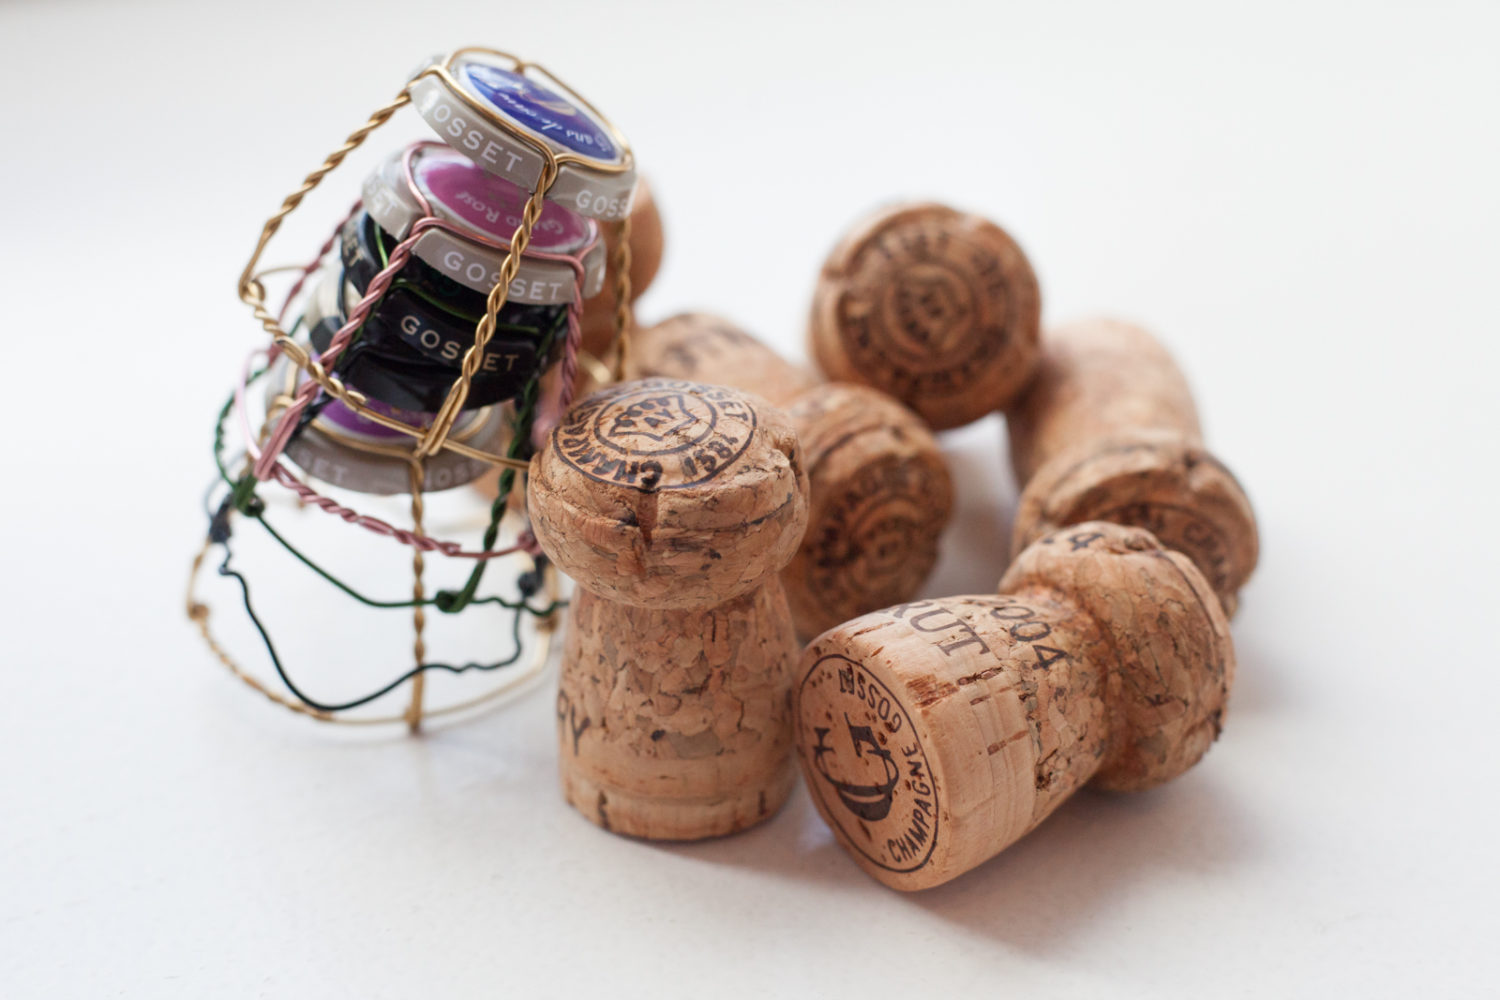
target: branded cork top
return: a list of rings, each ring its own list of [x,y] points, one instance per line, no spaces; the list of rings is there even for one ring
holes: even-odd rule
[[[730,389],[671,379],[648,379],[620,383],[584,399],[566,414],[535,460],[528,492],[537,539],[564,571],[601,596],[651,607],[686,607],[737,597],[786,564],[801,538],[807,520],[807,481],[801,466],[796,435],[784,416],[765,402]]]

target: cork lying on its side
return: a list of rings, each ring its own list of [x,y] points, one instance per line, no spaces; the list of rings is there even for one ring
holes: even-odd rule
[[[918,590],[936,562],[939,539],[952,510],[953,488],[945,460],[933,436],[913,413],[879,391],[851,383],[822,384],[812,372],[795,366],[734,324],[712,315],[689,312],[637,332],[632,341],[632,370],[636,375],[681,378],[747,389],[784,408],[799,436],[810,489],[809,523],[799,551],[781,575],[797,632],[806,638],[865,612],[910,598]]]
[[[666,379],[622,382],[578,402],[565,416],[535,460],[527,494],[536,537],[548,555],[578,583],[564,650],[557,703],[563,793],[585,816],[612,831],[656,839],[691,839],[732,833],[771,816],[790,791],[790,673],[798,648],[777,574],[795,552],[806,524],[806,482],[794,432],[782,414],[762,401],[724,388]]]
[[[913,409],[935,430],[964,425],[1008,405],[1030,380],[1038,355],[1040,296],[1035,274],[1020,247],[1003,229],[981,218],[929,203],[894,207],[874,213],[849,232],[826,260],[816,288],[809,330],[810,352],[830,379],[863,383],[887,393]]]
[[[1048,330],[1042,361],[1032,386],[1007,413],[1012,462],[1022,489],[1013,530],[1015,551],[1062,526],[1098,518],[1148,528],[1168,547],[1191,556],[1232,614],[1258,558],[1258,534],[1250,502],[1230,471],[1203,447],[1196,408],[1188,384],[1168,353],[1146,331],[1126,323],[1097,318]]]
[[[639,329],[632,338],[629,375],[633,377],[663,377],[692,380],[707,384],[728,385],[753,393],[782,409],[821,384],[821,379],[812,370],[792,364],[739,326],[720,316],[703,312],[679,313],[657,324]]]
[[[1186,557],[1164,549],[1146,530],[1093,521],[1047,535],[1020,555],[994,594],[918,601],[867,614],[819,636],[803,654],[795,686],[796,746],[813,800],[843,847],[870,875],[895,888],[912,891],[941,884],[982,863],[1035,827],[1085,783],[1111,790],[1140,790],[1165,782],[1193,765],[1218,735],[1235,666],[1224,610],[1206,581]]]

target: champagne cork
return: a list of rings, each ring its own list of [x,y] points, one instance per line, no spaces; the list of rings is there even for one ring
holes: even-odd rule
[[[650,188],[644,179],[638,181],[630,216],[630,297],[633,303],[650,285],[658,272],[664,252],[664,234],[663,223]],[[616,309],[614,252],[618,241],[618,227],[605,225],[605,239],[608,261],[603,290],[597,295],[585,301],[581,323],[582,349],[601,359],[607,352],[615,336],[615,313]]]
[[[1023,252],[1005,231],[981,218],[929,203],[895,207],[875,213],[849,233],[826,260],[815,293],[809,332],[811,354],[830,379],[867,384],[904,402],[936,430],[962,426],[1008,405],[1030,380],[1038,355],[1040,296],[1035,275]]]
[[[557,565],[577,582],[564,648],[557,705],[562,786],[566,799],[592,821],[615,832],[656,839],[694,839],[736,832],[769,817],[783,803],[795,779],[790,758],[790,681],[799,650],[777,574],[794,553],[806,524],[806,484],[795,433],[782,414],[764,402],[728,389],[665,378],[617,383],[571,407],[533,463],[528,496],[536,539]]]
[[[934,438],[916,415],[879,391],[851,383],[822,384],[814,374],[789,362],[731,322],[706,314],[683,314],[637,332],[632,342],[632,367],[636,373],[731,385],[757,394],[784,408],[800,438],[803,462],[809,476],[809,525],[798,551],[781,575],[798,635],[809,637],[866,612],[911,598],[936,563],[939,539],[952,510],[953,489],[946,462]]]
[[[1048,330],[1041,366],[1030,389],[1007,414],[1012,460],[1017,479],[1023,486],[1014,525],[1013,551],[1065,525],[1098,519],[1148,528],[1168,547],[1187,554],[1209,580],[1232,616],[1241,590],[1258,559],[1258,536],[1251,503],[1230,471],[1204,448],[1196,408],[1187,382],[1166,350],[1144,330],[1126,323],[1096,318]]]
[[[999,593],[914,602],[871,613],[819,636],[803,654],[796,691],[796,745],[812,798],[841,845],[870,875],[899,890],[937,886],[981,864],[1034,828],[1082,785],[1118,791],[1143,790],[1173,778],[1197,762],[1218,735],[1235,662],[1224,611],[1206,580],[1184,555],[1164,549],[1147,530],[1091,521],[1044,537],[1021,554],[1000,583]]]

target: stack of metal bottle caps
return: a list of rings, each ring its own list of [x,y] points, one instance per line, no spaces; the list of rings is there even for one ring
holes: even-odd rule
[[[430,424],[458,377],[531,196],[548,168],[537,147],[494,123],[497,117],[553,150],[556,168],[526,245],[450,438],[493,454],[514,434],[514,403],[557,358],[566,340],[571,309],[577,323],[583,302],[604,288],[607,254],[600,223],[627,217],[636,182],[629,150],[600,116],[489,54],[473,50],[446,58],[443,73],[420,75],[410,87],[412,104],[444,141],[415,143],[390,155],[363,181],[360,204],[338,232],[339,257],[323,269],[306,301],[296,333],[321,355],[357,310],[362,322],[331,364],[331,373],[367,398],[370,409],[420,427]],[[411,437],[369,419],[337,400],[324,398],[302,415],[302,425],[288,443],[285,456],[313,477],[360,493],[408,493]],[[423,490],[440,490],[471,482],[489,468],[485,462],[445,449],[425,461]],[[273,401],[294,393],[299,372],[287,364],[268,381]],[[388,273],[395,251],[411,240],[399,269]]]

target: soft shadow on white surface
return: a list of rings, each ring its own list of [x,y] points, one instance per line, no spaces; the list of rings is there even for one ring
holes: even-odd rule
[[[1500,206],[1495,3],[997,4],[728,5],[557,0],[515,11],[463,0],[418,6],[378,0],[350,9],[266,0],[251,10],[198,3],[0,3],[9,156],[0,160],[12,239],[0,246],[11,332],[9,409],[28,423],[9,449],[6,693],[0,712],[0,993],[10,996],[605,997],[1074,997],[1470,997],[1495,993],[1496,750],[1495,451]],[[424,736],[334,733],[273,707],[226,675],[181,616],[183,564],[200,537],[212,420],[245,353],[265,337],[230,289],[268,212],[426,54],[464,43],[494,44],[554,67],[622,124],[661,200],[669,245],[643,316],[700,306],[732,317],[795,357],[821,260],[858,214],[891,198],[931,197],[993,218],[1017,236],[1038,271],[1047,322],[1103,311],[1137,320],[1159,333],[1191,377],[1213,448],[1251,491],[1267,547],[1233,627],[1241,666],[1223,739],[1193,771],[1165,788],[1126,799],[1082,794],[1004,855],[935,892],[902,896],[869,879],[835,845],[802,791],[766,826],[723,842],[661,847],[605,834],[560,800],[551,692]],[[960,495],[928,595],[991,591],[1004,568],[1013,496],[998,418],[943,435]],[[313,622],[285,629],[287,651],[316,690],[339,689],[312,661],[333,654],[354,668],[408,657],[307,577],[267,565]],[[301,263],[387,149],[430,132],[404,111],[289,218],[266,263]],[[371,542],[370,555],[395,563],[404,591],[409,554]],[[215,617],[231,637],[235,595],[220,588]],[[253,641],[235,652],[263,667]]]
[[[802,884],[830,887],[857,887],[869,880],[841,851],[822,822],[800,781],[788,801],[773,819],[741,834],[706,841],[657,844],[655,848],[703,863],[732,866]]]
[[[914,903],[951,922],[1038,955],[1065,951],[1091,924],[1114,920],[1135,888],[1185,874],[1211,882],[1227,880],[1258,858],[1255,822],[1237,806],[1232,793],[1208,777],[1196,776],[1152,791],[1125,796],[1082,791],[1027,837],[965,876],[915,897]]]
[[[1318,669],[1315,659],[1310,658],[1301,662],[1284,662],[1273,657],[1272,648],[1252,629],[1236,628],[1234,632],[1236,664],[1235,680],[1230,696],[1227,727],[1235,727],[1240,720],[1255,716],[1274,716],[1289,709],[1298,709],[1295,687],[1297,672]]]
[[[897,893],[868,876],[835,844],[801,784],[777,818],[741,835],[696,843],[650,845],[655,849],[707,864],[732,866],[805,886],[861,894],[886,894],[896,907],[916,907],[981,937],[1039,956],[1071,951],[1093,924],[1115,918],[1112,908],[1128,909],[1131,890],[1175,873],[1209,881],[1226,878],[1258,858],[1256,823],[1237,806],[1232,794],[1210,776],[1196,775],[1156,790],[1127,796],[1081,791],[1028,836],[983,865],[942,886],[916,893]]]

